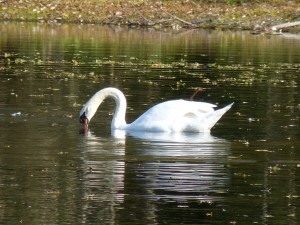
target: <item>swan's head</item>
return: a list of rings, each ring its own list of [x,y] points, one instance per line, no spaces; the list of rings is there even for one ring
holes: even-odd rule
[[[85,114],[85,111],[81,116],[80,114],[79,122],[82,123],[86,128],[88,125],[89,121]]]
[[[83,124],[86,128],[87,127],[89,123],[91,120],[91,119],[94,115],[97,109],[97,107],[92,106],[94,105],[87,104],[81,109],[80,113],[79,122]]]

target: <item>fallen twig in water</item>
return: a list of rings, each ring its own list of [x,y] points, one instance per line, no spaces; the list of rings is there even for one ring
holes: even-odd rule
[[[198,93],[203,91],[203,88],[197,88],[190,98],[190,99],[192,102],[194,98]]]
[[[300,25],[300,21],[296,21],[294,22],[290,22],[277,25],[271,27],[272,30],[274,31],[279,30],[284,28],[293,27],[291,26],[296,26]]]

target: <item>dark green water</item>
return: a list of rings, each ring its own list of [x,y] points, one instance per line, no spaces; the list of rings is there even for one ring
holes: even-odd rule
[[[139,30],[116,27],[102,27],[94,25],[44,25],[13,23],[0,23],[0,224],[233,224],[299,224],[300,134],[299,130],[300,36],[286,34],[273,36],[263,35],[252,35],[246,32],[212,31],[199,30],[185,31],[171,31]],[[111,135],[110,124],[115,103],[107,100],[100,107],[90,126],[89,134],[80,134],[79,111],[91,95],[100,89],[109,86],[117,87],[124,92],[128,101],[127,121],[131,122],[151,106],[165,100],[180,98],[188,99],[198,86],[205,89],[194,100],[216,103],[220,106],[235,102],[233,107],[212,130],[211,135],[195,134],[170,135],[134,133],[126,136]]]

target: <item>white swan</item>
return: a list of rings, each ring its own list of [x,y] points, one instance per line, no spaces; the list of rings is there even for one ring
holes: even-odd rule
[[[168,101],[155,105],[130,124],[127,124],[125,120],[126,108],[126,99],[123,93],[119,90],[115,88],[106,88],[99,91],[93,95],[80,111],[80,123],[84,123],[86,129],[99,106],[105,98],[112,97],[116,102],[116,108],[111,125],[112,130],[140,131],[159,132],[210,132],[210,130],[222,116],[226,112],[230,109],[233,103],[223,108],[216,110],[214,110],[215,105],[209,103],[181,100],[174,100]]]

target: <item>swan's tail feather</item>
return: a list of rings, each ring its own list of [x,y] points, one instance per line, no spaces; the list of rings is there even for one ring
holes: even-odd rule
[[[232,104],[226,106],[226,107],[216,110],[208,114],[204,119],[205,122],[206,120],[207,128],[205,129],[209,130],[213,127],[226,112],[231,108],[234,103],[230,103]]]

